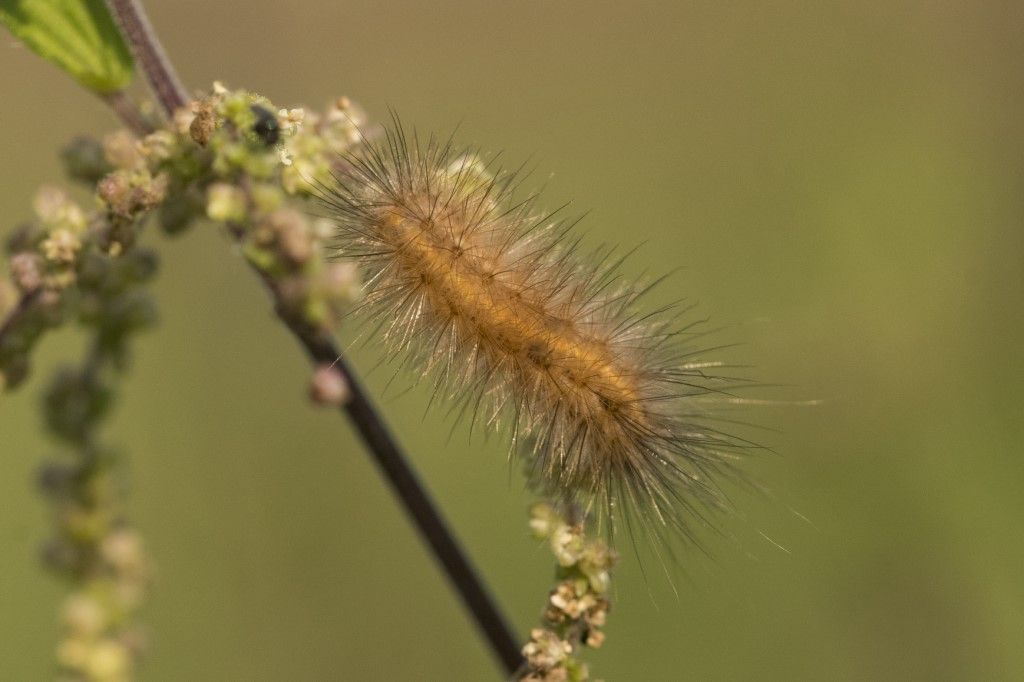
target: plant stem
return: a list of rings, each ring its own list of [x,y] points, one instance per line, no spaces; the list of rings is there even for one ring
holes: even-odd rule
[[[114,111],[121,120],[136,135],[143,136],[153,132],[151,126],[143,117],[138,107],[124,91],[118,91],[100,96]]]
[[[8,332],[17,325],[20,320],[28,311],[39,296],[41,291],[37,289],[31,292],[23,294],[16,305],[7,315],[0,324],[0,346]]]
[[[340,407],[353,423],[377,464],[442,567],[508,675],[513,675],[521,666],[523,659],[514,633],[475,568],[458,542],[404,454],[330,336],[309,326],[305,322],[286,313],[278,291],[271,281],[264,279],[278,304],[279,316],[315,363],[330,363],[346,380],[350,398]]]
[[[356,428],[375,461],[459,595],[508,676],[513,676],[523,663],[517,637],[478,573],[461,547],[411,465],[330,336],[287,314],[280,293],[273,282],[263,278],[277,305],[278,315],[315,363],[332,363],[348,384],[350,398],[341,408]],[[186,93],[152,30],[143,8],[136,0],[106,0],[164,110],[168,115],[188,101]]]
[[[154,31],[146,13],[138,0],[107,0],[107,4],[156,96],[165,112],[170,115],[178,108],[188,103],[190,99],[186,90],[178,77]]]

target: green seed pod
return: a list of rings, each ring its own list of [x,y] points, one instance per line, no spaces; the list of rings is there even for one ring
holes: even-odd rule
[[[113,166],[107,161],[102,143],[93,137],[85,136],[78,136],[71,140],[61,151],[61,157],[65,171],[69,178],[92,186],[113,169]]]

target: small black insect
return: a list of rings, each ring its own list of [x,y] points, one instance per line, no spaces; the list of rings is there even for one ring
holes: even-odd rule
[[[253,104],[250,108],[256,118],[252,130],[263,142],[269,146],[274,145],[279,141],[280,135],[280,127],[276,116],[273,112],[262,106]]]

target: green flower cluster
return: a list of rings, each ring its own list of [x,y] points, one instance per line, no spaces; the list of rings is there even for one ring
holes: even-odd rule
[[[131,137],[118,132],[101,143],[83,138],[73,142],[64,153],[69,176],[97,187],[96,208],[87,212],[63,190],[44,186],[34,201],[35,220],[17,231],[8,244],[12,281],[21,293],[20,316],[10,319],[0,342],[3,373],[9,384],[18,384],[26,375],[30,348],[45,330],[74,320],[89,336],[88,350],[82,364],[57,370],[44,397],[44,416],[49,431],[66,449],[42,467],[38,483],[50,504],[54,531],[42,550],[45,564],[70,580],[73,589],[61,608],[62,637],[56,651],[63,679],[114,682],[131,679],[143,640],[133,618],[143,600],[152,572],[140,538],[126,518],[117,452],[99,442],[98,431],[112,404],[117,376],[127,365],[127,346],[131,336],[156,322],[155,308],[144,285],[156,274],[157,261],[153,253],[135,247],[135,237],[144,215],[165,196],[166,180],[147,171]]]
[[[587,666],[573,656],[580,646],[599,648],[604,640],[603,628],[610,605],[606,595],[610,584],[610,573],[618,556],[602,539],[587,539],[582,522],[571,522],[551,504],[537,503],[531,509],[530,527],[535,537],[547,541],[558,562],[556,586],[551,590],[543,616],[544,627],[532,629],[530,640],[522,650],[529,668],[521,679],[530,682],[581,682],[590,679]]]
[[[144,285],[155,275],[157,262],[152,253],[137,248],[124,236],[131,235],[133,216],[119,216],[102,209],[89,215],[60,190],[44,188],[35,201],[36,220],[18,232],[10,243],[12,275],[15,283],[31,303],[3,339],[16,362],[5,364],[5,375],[20,381],[27,368],[27,350],[45,329],[76,320],[90,335],[89,350],[82,364],[58,369],[44,397],[44,416],[49,431],[69,451],[53,458],[42,469],[38,481],[51,506],[54,530],[42,553],[46,564],[69,579],[75,587],[62,606],[62,638],[57,651],[58,664],[67,679],[113,682],[130,679],[142,640],[133,618],[144,596],[151,572],[139,538],[125,516],[117,453],[99,442],[97,430],[111,408],[117,375],[127,366],[127,340],[156,321],[155,309]],[[133,183],[144,194],[161,191],[153,178]]]
[[[325,252],[332,226],[295,208],[296,201],[312,197],[320,185],[332,182],[331,169],[361,138],[365,117],[359,108],[343,97],[331,103],[321,115],[297,109],[276,110],[267,99],[244,90],[230,91],[217,83],[207,96],[178,111],[170,123],[141,138],[123,129],[101,140],[79,136],[61,153],[69,176],[95,189],[93,210],[86,210],[59,188],[43,187],[35,201],[36,220],[16,231],[7,246],[10,281],[0,284],[0,389],[13,388],[26,377],[31,349],[43,332],[70,319],[76,310],[114,322],[96,301],[92,285],[132,290],[133,279],[153,268],[153,256],[130,254],[146,218],[155,213],[157,225],[168,235],[177,234],[196,222],[207,218],[226,225],[247,259],[275,290],[282,313],[319,329],[330,329],[361,290],[357,272],[352,263],[330,260]],[[134,318],[148,318],[147,304],[133,293],[134,303],[117,313],[121,324],[131,324]]]
[[[70,450],[44,465],[38,479],[52,510],[54,532],[43,551],[44,561],[74,585],[61,610],[62,638],[56,653],[63,680],[117,682],[133,679],[143,640],[133,618],[143,601],[152,571],[140,538],[125,516],[117,453],[99,442],[98,429],[113,403],[117,378],[127,365],[127,340],[154,322],[157,315],[144,285],[156,274],[157,257],[136,245],[144,225],[153,222],[167,235],[177,235],[200,220],[221,223],[274,294],[280,314],[327,333],[358,294],[361,287],[353,264],[328,259],[329,222],[311,219],[294,205],[314,195],[318,184],[331,182],[332,165],[361,138],[362,112],[344,98],[334,101],[322,115],[276,109],[263,97],[244,91],[228,91],[217,83],[206,97],[179,111],[167,125],[150,120],[151,132],[141,136],[121,130],[102,138],[75,138],[61,153],[67,174],[93,190],[92,207],[85,208],[61,188],[43,187],[34,201],[34,220],[15,231],[7,244],[9,282],[0,282],[0,390],[15,387],[27,377],[31,351],[45,331],[75,320],[92,340],[83,363],[57,371],[44,398],[47,429]],[[317,370],[310,394],[320,404],[339,404],[348,390],[328,368]]]
[[[152,175],[142,162],[134,141],[126,134],[116,133],[103,142],[78,139],[67,148],[64,157],[70,177],[92,184],[96,182],[95,210],[87,211],[61,188],[45,186],[37,194],[34,203],[35,220],[17,229],[7,243],[8,263],[11,285],[20,295],[20,301],[10,308],[0,334],[0,388],[14,388],[26,378],[30,353],[43,332],[75,319],[96,336],[97,351],[119,366],[123,363],[124,340],[133,332],[150,325],[155,319],[154,306],[141,287],[155,272],[157,261],[153,253],[133,248],[141,221],[166,195],[167,175]]]
[[[244,91],[228,91],[216,83],[210,94],[176,117],[179,130],[187,129],[189,139],[203,148],[203,172],[188,184],[203,194],[205,216],[228,227],[247,259],[276,291],[281,314],[300,319],[314,328],[331,329],[345,309],[359,295],[360,285],[354,264],[327,259],[326,246],[332,231],[329,221],[312,219],[289,204],[289,199],[315,196],[318,187],[333,182],[331,169],[360,138],[361,111],[344,98],[334,101],[321,116],[298,109],[276,111],[267,99]]]

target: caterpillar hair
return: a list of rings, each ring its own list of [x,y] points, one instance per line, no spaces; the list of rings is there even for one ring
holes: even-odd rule
[[[656,531],[675,528],[691,538],[694,522],[707,526],[711,511],[728,506],[720,482],[735,475],[740,452],[752,444],[714,429],[707,407],[741,381],[708,373],[719,364],[700,360],[701,350],[691,345],[701,333],[699,323],[681,323],[688,310],[673,313],[674,306],[644,311],[644,296],[654,285],[629,284],[620,274],[621,260],[606,249],[585,256],[573,231],[576,221],[536,209],[536,194],[517,200],[522,174],[491,169],[474,154],[433,138],[424,142],[405,132],[397,119],[380,136],[343,160],[334,186],[322,188],[321,197],[337,228],[337,255],[358,260],[365,270],[365,297],[358,312],[374,324],[388,351],[435,381],[436,391],[493,429],[507,430],[513,448],[527,458],[532,479],[549,494],[596,511],[610,531],[619,517]]]

